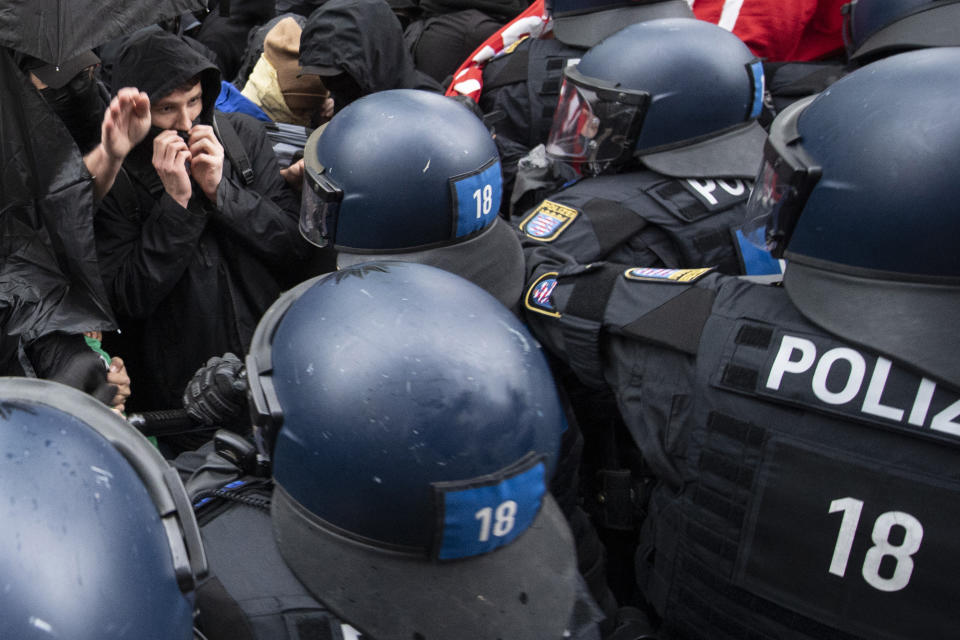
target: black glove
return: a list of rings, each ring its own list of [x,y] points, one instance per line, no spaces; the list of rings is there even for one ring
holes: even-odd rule
[[[28,355],[39,377],[62,383],[88,393],[105,404],[110,405],[117,393],[117,385],[107,383],[108,368],[102,357],[88,347],[82,335],[74,334],[53,333],[39,339],[28,348]]]
[[[245,371],[243,364],[237,356],[229,352],[220,357],[211,357],[204,366],[197,370],[185,388],[182,399],[184,409],[193,420],[206,425],[227,426],[233,425],[246,415],[246,392],[248,388]]]

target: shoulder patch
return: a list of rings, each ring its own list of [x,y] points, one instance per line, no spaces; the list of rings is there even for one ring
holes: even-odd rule
[[[558,282],[557,278],[558,272],[548,272],[539,277],[528,290],[525,296],[524,303],[526,308],[531,311],[547,316],[559,318],[561,315],[556,309],[552,301],[552,294]]]
[[[519,224],[519,228],[529,238],[542,242],[550,242],[556,239],[576,218],[579,214],[579,210],[547,200],[545,200]]]
[[[716,269],[712,267],[689,269],[649,268],[643,268],[638,267],[629,269],[624,272],[624,277],[630,280],[664,282],[688,284],[695,282]]]

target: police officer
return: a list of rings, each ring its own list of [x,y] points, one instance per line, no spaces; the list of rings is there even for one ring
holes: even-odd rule
[[[582,277],[572,300],[579,313],[559,316],[548,295],[562,272],[587,269],[596,261],[677,268],[708,264],[730,273],[779,273],[779,264],[737,234],[751,186],[761,159],[765,133],[755,120],[760,110],[763,80],[760,63],[738,37],[713,24],[683,17],[632,24],[591,48],[577,64],[567,67],[547,151],[559,161],[576,168],[584,177],[548,197],[518,218],[529,271],[539,274],[522,300],[527,320],[563,355],[562,384],[570,397],[584,433],[583,478],[586,503],[611,553],[610,567],[623,567],[617,588],[622,593],[636,582],[629,570],[650,472],[638,454],[603,380],[603,363],[595,338],[583,338],[599,331],[602,307],[612,283],[599,268]]]
[[[340,268],[369,261],[386,259],[428,264],[462,276],[495,296],[506,307],[518,312],[524,281],[524,259],[517,231],[499,216],[502,198],[500,159],[489,132],[474,114],[449,98],[422,91],[394,90],[372,94],[348,106],[320,133],[314,133],[305,151],[306,181],[301,211],[301,227],[312,242],[337,248],[337,263]],[[579,426],[572,418],[564,437],[558,470],[550,487],[576,535],[579,564],[593,594],[614,625],[616,604],[607,584],[604,550],[590,521],[579,505],[578,471],[582,442]]]
[[[483,89],[478,101],[481,111],[486,114],[497,132],[496,140],[505,166],[505,193],[511,194],[518,161],[537,145],[545,143],[549,132],[564,69],[570,60],[578,58],[590,47],[628,24],[666,17],[694,17],[686,0],[643,0],[636,2],[617,0],[553,0],[546,3],[546,13],[552,20],[552,37],[525,38],[485,65],[482,76]]]
[[[0,596],[0,637],[28,640],[45,638],[179,640],[193,639],[194,581],[207,570],[194,515],[177,473],[163,459],[157,450],[115,413],[88,394],[46,379],[0,378],[0,448],[5,452],[0,471],[0,556],[4,587]]]
[[[196,498],[215,582],[200,589],[201,624],[208,637],[255,638],[374,638],[381,640],[418,638],[598,638],[596,621],[600,616],[577,572],[572,535],[547,487],[557,463],[565,417],[542,352],[520,321],[489,294],[459,277],[427,265],[376,261],[308,280],[281,297],[261,320],[246,360],[256,446],[253,473],[227,484],[224,490]],[[242,447],[223,443],[222,451],[243,467]],[[273,490],[263,480],[267,463],[272,468]],[[211,507],[222,515],[204,514]]]
[[[761,63],[739,39],[716,25],[692,19],[676,18],[636,23],[607,38],[566,69],[557,111],[546,148],[550,157],[574,166],[583,177],[523,214],[519,221],[528,262],[541,262],[541,253],[563,253],[579,265],[599,260],[671,267],[717,265],[726,273],[778,271],[770,257],[761,255],[736,234],[761,156],[765,133],[755,120],[762,107],[763,76]],[[527,308],[538,312],[536,304],[526,300]]]
[[[758,237],[787,264],[782,287],[759,284],[701,269],[573,267],[557,275],[557,284],[541,293],[556,315],[551,322],[573,326],[582,307],[574,296],[583,281],[610,279],[602,313],[604,373],[634,439],[657,478],[636,559],[640,588],[662,618],[662,638],[907,638],[948,636],[959,622],[951,597],[953,569],[960,561],[956,539],[960,369],[954,330],[960,320],[960,263],[952,244],[960,228],[953,212],[960,193],[950,159],[960,146],[955,90],[960,74],[960,50],[944,48],[898,54],[847,75],[821,95],[795,104],[775,119],[748,213]],[[537,334],[553,347],[552,332]]]
[[[312,244],[337,250],[337,266],[343,267],[375,259],[392,259],[424,263],[451,271],[481,286],[509,308],[515,308],[524,288],[523,255],[516,231],[498,217],[502,198],[501,164],[496,145],[481,121],[469,110],[450,98],[426,91],[398,89],[373,93],[344,108],[323,130],[314,132],[305,148],[305,180],[301,210],[301,231]]]

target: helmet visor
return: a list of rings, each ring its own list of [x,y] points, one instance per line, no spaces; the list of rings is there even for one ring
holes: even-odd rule
[[[551,156],[569,162],[608,163],[630,159],[649,103],[649,93],[614,88],[610,83],[582,76],[573,65],[566,69],[546,149]]]
[[[335,235],[339,211],[343,196],[343,192],[326,174],[325,169],[321,166],[318,171],[306,165],[304,173],[305,177],[300,210],[300,232],[307,241],[319,247],[326,247],[335,243]]]
[[[764,160],[748,201],[746,209],[746,221],[742,228],[744,235],[758,246],[768,251],[776,258],[782,257],[803,208],[820,176],[821,170],[803,152],[797,127],[797,121],[805,106],[811,102],[812,98],[794,104],[773,122],[764,150]]]

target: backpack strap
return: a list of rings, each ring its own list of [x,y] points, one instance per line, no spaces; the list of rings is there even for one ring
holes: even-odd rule
[[[225,154],[232,165],[240,171],[243,183],[247,186],[252,185],[254,178],[254,172],[249,158],[237,132],[228,118],[218,118],[214,116],[214,130],[224,147]]]

